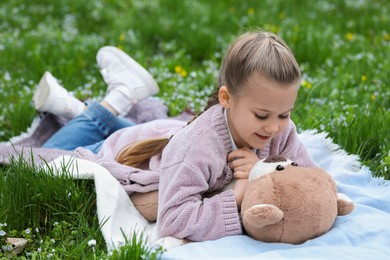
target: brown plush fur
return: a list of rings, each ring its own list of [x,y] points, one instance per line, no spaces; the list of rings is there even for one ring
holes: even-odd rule
[[[350,201],[345,201],[338,203],[338,199],[335,182],[331,176],[320,168],[306,168],[302,167],[286,166],[284,170],[272,172],[250,182],[244,197],[241,208],[241,212],[245,229],[248,234],[257,240],[268,242],[283,242],[295,244],[299,244],[326,233],[332,226],[338,213],[338,204],[345,210],[339,214],[347,214],[353,210],[353,203]]]

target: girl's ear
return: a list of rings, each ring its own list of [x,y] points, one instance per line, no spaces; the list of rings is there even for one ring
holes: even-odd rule
[[[226,86],[222,86],[219,88],[218,97],[219,102],[225,109],[230,107],[231,101],[231,96]]]

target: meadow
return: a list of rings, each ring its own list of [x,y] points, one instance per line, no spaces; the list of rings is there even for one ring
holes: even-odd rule
[[[176,115],[186,109],[196,112],[201,111],[216,86],[216,78],[223,53],[232,39],[246,30],[260,29],[273,32],[281,36],[293,51],[301,67],[303,76],[299,96],[292,116],[299,130],[315,129],[325,133],[349,153],[359,155],[362,164],[370,168],[374,177],[390,178],[390,142],[389,138],[390,114],[390,3],[386,0],[289,0],[245,0],[241,1],[171,0],[70,0],[62,1],[40,0],[8,0],[0,2],[0,140],[5,141],[26,131],[37,114],[31,102],[34,89],[44,71],[49,70],[69,90],[82,100],[105,95],[106,87],[96,65],[96,53],[101,46],[112,45],[121,48],[147,68],[155,78],[161,90],[157,96],[168,106],[170,115]],[[30,242],[19,258],[36,259],[56,258],[119,259],[131,256],[155,259],[161,253],[158,248],[146,249],[140,241],[133,241],[112,254],[108,254],[97,223],[93,185],[88,181],[77,181],[45,175],[35,166],[31,167],[16,157],[11,166],[0,166],[0,237],[17,236],[25,238]],[[0,245],[4,251],[8,246],[0,239]]]

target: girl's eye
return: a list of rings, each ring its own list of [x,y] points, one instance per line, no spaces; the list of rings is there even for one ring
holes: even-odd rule
[[[268,116],[263,116],[256,114],[255,113],[256,118],[262,120],[266,120]]]
[[[284,119],[288,119],[289,118],[289,114],[287,115],[279,115],[279,118]]]

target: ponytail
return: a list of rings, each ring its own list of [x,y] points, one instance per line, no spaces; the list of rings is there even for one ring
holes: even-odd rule
[[[117,156],[116,161],[120,163],[125,165],[134,167],[139,168],[145,163],[153,156],[161,152],[169,142],[169,138],[153,138],[151,139],[143,140],[125,147],[121,150]]]

